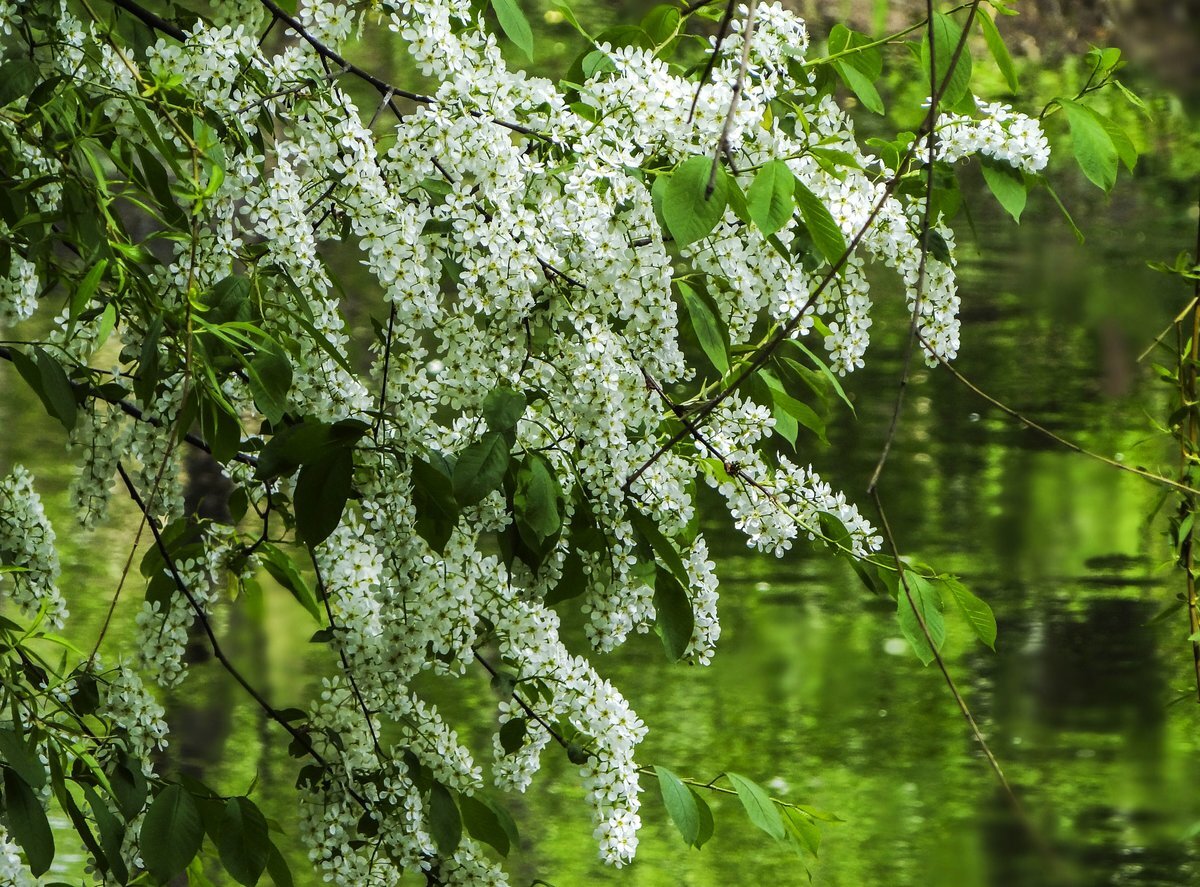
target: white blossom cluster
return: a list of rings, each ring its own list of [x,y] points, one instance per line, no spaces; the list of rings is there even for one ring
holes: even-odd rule
[[[153,775],[151,756],[154,751],[166,747],[168,727],[164,719],[165,713],[162,707],[147,690],[137,672],[126,664],[120,664],[106,684],[102,687],[100,705],[96,713],[121,727],[126,737],[125,748],[131,760],[140,761],[147,776]]]
[[[40,285],[35,265],[19,255],[12,255],[11,266],[8,274],[0,278],[0,327],[6,327],[16,322],[31,317],[36,309]],[[0,233],[4,229],[0,224]]]
[[[590,644],[604,652],[655,626],[656,560],[640,527],[647,521],[680,556],[695,621],[684,659],[708,665],[720,635],[716,571],[703,536],[692,529],[698,478],[716,488],[751,547],[781,555],[799,539],[823,539],[822,514],[834,515],[850,534],[845,545],[859,558],[878,550],[882,541],[856,508],[808,467],[771,454],[772,410],[734,392],[704,419],[703,438],[658,456],[676,415],[666,395],[698,376],[682,347],[674,277],[700,278],[736,345],[751,345],[764,326],[797,320],[796,336],[822,329],[831,364],[843,374],[863,365],[872,321],[868,264],[879,263],[898,274],[933,361],[958,352],[958,300],[953,261],[921,249],[922,199],[889,194],[883,161],[862,148],[848,116],[790,63],[808,52],[807,26],[779,3],[758,4],[747,75],[730,125],[742,48],[744,8],[703,87],[648,49],[611,46],[570,96],[550,81],[508,69],[495,37],[469,0],[387,0],[373,5],[436,88],[426,102],[361,108],[339,84],[341,73],[306,40],[261,41],[262,13],[241,0],[189,28],[182,43],[163,37],[143,55],[118,53],[63,8],[58,34],[36,58],[49,70],[76,70],[108,85],[102,113],[132,137],[151,119],[157,140],[188,156],[194,145],[220,139],[221,166],[195,173],[204,194],[188,203],[189,227],[158,240],[149,282],[162,293],[161,317],[127,305],[117,334],[132,355],[166,316],[215,317],[203,300],[239,275],[250,276],[255,325],[230,323],[225,336],[259,349],[246,326],[276,342],[291,371],[288,412],[329,423],[356,419],[372,429],[354,449],[354,495],[334,532],[312,550],[317,592],[339,668],[311,705],[305,733],[327,767],[302,787],[304,828],[313,864],[327,881],[347,885],[396,883],[403,871],[427,871],[448,884],[504,884],[507,876],[468,838],[446,859],[432,837],[430,778],[465,797],[495,786],[525,791],[549,746],[562,745],[578,766],[602,860],[619,867],[632,861],[637,848],[641,789],[635,752],[647,729],[618,689],[560,639],[558,614],[545,603],[558,584],[576,580]],[[461,510],[443,546],[427,543],[412,474],[418,462],[451,465],[484,434],[483,403],[497,389],[520,391],[527,404],[511,433],[511,460],[543,459],[559,488],[557,526],[538,565],[497,554],[497,540],[518,531],[503,490]],[[655,183],[687,157],[709,156],[724,135],[738,189],[746,192],[757,169],[777,158],[824,204],[847,241],[867,229],[830,287],[812,297],[830,267],[795,214],[769,241],[731,206],[709,235],[679,250],[660,222]],[[182,513],[177,421],[202,378],[195,365],[161,347],[164,373],[135,423],[96,399],[82,408],[73,442],[84,468],[71,493],[86,526],[102,519],[119,457],[155,519],[166,525]],[[497,732],[487,774],[439,711],[417,693],[428,677],[478,674],[495,672],[497,723],[525,722],[516,749]],[[1038,123],[1003,106],[985,106],[981,120],[952,119],[938,132],[943,160],[978,151],[1032,172],[1046,163]],[[347,361],[352,333],[323,253],[344,236],[380,289],[388,312],[367,373]],[[183,680],[182,652],[194,614],[185,596],[175,593],[139,614],[139,666],[164,687]],[[166,741],[162,712],[131,669],[123,667],[105,692],[101,710],[128,730],[130,753],[143,758]],[[23,606],[56,600],[30,577],[56,575],[50,531],[33,496],[0,511],[0,535],[11,524],[41,571],[14,576]],[[197,553],[173,565],[203,611],[216,601],[213,581],[237,548],[230,534],[204,532]],[[296,13],[311,37],[336,50],[363,26],[365,4],[313,0]],[[0,321],[26,316],[38,276],[14,260],[0,288]],[[220,133],[198,116],[189,133],[150,111],[157,89],[224,122]],[[294,494],[293,479],[274,480],[268,495],[244,463],[225,468],[259,510]],[[265,412],[241,366],[218,381],[220,394],[242,418]],[[61,316],[54,340],[82,362],[93,355],[99,327]],[[786,126],[771,104],[786,93],[803,113]],[[187,333],[217,352],[224,344],[199,321]],[[53,162],[27,144],[30,170]],[[250,448],[258,451],[257,420],[244,419]],[[364,815],[378,827],[364,849],[360,828]],[[937,219],[934,227],[952,252],[952,232]]]
[[[0,825],[0,883],[6,887],[33,887],[37,883],[25,866],[20,856],[20,849],[10,838],[4,827]]]
[[[974,154],[982,154],[1032,174],[1041,171],[1048,163],[1050,152],[1049,144],[1037,120],[1014,110],[1010,105],[999,103],[981,103],[981,116],[948,115],[941,120],[937,129],[936,151],[939,158],[950,163]]]
[[[66,604],[57,586],[60,569],[54,531],[46,517],[41,498],[34,489],[32,474],[18,464],[0,484],[0,564],[20,568],[18,572],[0,573],[0,590],[26,614],[32,616],[44,611],[45,624],[52,629],[61,627],[68,616]]]

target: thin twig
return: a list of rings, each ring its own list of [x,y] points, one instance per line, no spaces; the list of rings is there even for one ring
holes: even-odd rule
[[[715,66],[730,25],[737,0],[726,0],[726,5],[714,42],[713,48],[699,79],[689,110],[687,121],[690,125],[693,119],[702,90],[707,83]]]
[[[912,357],[915,347],[922,300],[927,279],[928,241],[930,228],[936,154],[936,124],[938,111],[937,66],[934,13],[932,0],[926,0],[927,18],[927,38],[929,46],[929,78],[931,102],[929,110],[928,147],[926,193],[921,222],[918,266],[913,308],[901,374],[890,422],[878,460],[867,487],[868,494],[874,492],[883,471],[897,431],[905,394],[910,378]],[[946,75],[948,81],[958,60],[956,57]]]
[[[1187,494],[1200,496],[1200,490],[1174,479],[1123,463],[1086,449],[1080,445],[1057,434],[979,388],[945,358],[931,351],[941,366],[950,372],[955,379],[974,394],[1019,422],[1060,445],[1070,450],[1122,471],[1133,474],[1149,481],[1166,486]],[[929,346],[918,331],[918,338],[928,351]]]
[[[382,761],[384,754],[377,736],[372,716],[358,684],[343,645],[339,641],[335,641],[341,663],[345,674],[364,718],[376,754]],[[314,548],[310,545],[306,546],[313,569],[317,588],[322,600],[329,623],[330,631],[336,635],[338,625],[333,613],[328,590],[323,578]]]
[[[749,0],[742,35],[742,48],[738,71],[732,90],[730,102],[716,147],[705,192],[706,199],[712,195],[720,163],[722,156],[731,156],[730,142],[739,103],[747,74],[754,29],[757,0]],[[712,58],[716,57],[716,49]]]
[[[207,616],[180,574],[171,553],[162,536],[156,520],[149,512],[147,506],[122,463],[118,462],[117,469],[131,499],[143,515],[175,585],[179,592],[184,595],[203,631],[215,657],[224,669],[255,702],[268,717],[284,729],[316,763],[323,767],[329,766],[327,760],[317,751],[304,731],[299,730],[280,714],[242,674],[227,657],[212,628]],[[368,806],[366,801],[353,787],[346,785],[346,790],[365,810]]]
[[[1180,381],[1182,406],[1187,409],[1187,437],[1180,440],[1181,477],[1186,481],[1192,478],[1191,467],[1195,462],[1198,432],[1200,428],[1197,412],[1197,367],[1200,360],[1200,277],[1195,282],[1191,314],[1191,335],[1185,358],[1181,353]],[[1183,538],[1180,552],[1185,574],[1187,610],[1196,681],[1197,701],[1200,701],[1200,613],[1197,602],[1197,586],[1195,572],[1195,535],[1194,518],[1197,508],[1196,497],[1190,493],[1184,495],[1181,505],[1181,520],[1191,516],[1193,521]],[[1200,264],[1200,222],[1198,222],[1195,250],[1196,263]]]

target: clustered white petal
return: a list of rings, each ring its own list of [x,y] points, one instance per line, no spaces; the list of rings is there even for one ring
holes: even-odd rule
[[[34,489],[32,474],[18,464],[7,477],[0,481],[0,565],[16,568],[16,572],[0,573],[0,592],[19,607],[23,613],[33,616],[43,612],[46,625],[51,628],[60,628],[69,614],[64,599],[57,586],[60,570],[54,531],[46,517],[41,498]]]

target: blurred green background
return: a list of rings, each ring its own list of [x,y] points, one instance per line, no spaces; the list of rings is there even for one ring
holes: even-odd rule
[[[508,799],[523,836],[510,862],[514,883],[665,885],[791,884],[980,887],[987,885],[1192,885],[1200,883],[1200,709],[1193,700],[1171,704],[1190,687],[1191,661],[1184,615],[1152,621],[1183,587],[1170,559],[1160,492],[1143,481],[1059,449],[976,398],[947,373],[917,370],[882,490],[901,549],[958,575],[994,607],[1001,629],[996,654],[973,642],[964,626],[951,620],[946,659],[1052,856],[1038,851],[1009,809],[936,669],[922,668],[899,635],[892,602],[870,597],[847,569],[801,547],[780,560],[751,554],[710,502],[706,532],[720,564],[723,635],[712,668],[670,667],[654,639],[640,638],[597,662],[651,727],[639,760],[705,779],[727,768],[767,783],[777,795],[829,811],[843,820],[825,825],[819,856],[801,858],[754,830],[733,801],[714,797],[717,836],[699,852],[684,847],[648,778],[638,861],[622,872],[599,865],[574,767],[551,750],[529,794]],[[1002,215],[974,169],[961,175],[971,218],[957,221],[964,328],[959,368],[986,391],[1095,451],[1171,471],[1171,442],[1152,427],[1170,412],[1171,393],[1136,356],[1190,298],[1183,288],[1146,268],[1194,244],[1200,144],[1194,130],[1200,40],[1192,4],[1095,2],[1016,3],[1023,16],[1000,20],[1021,63],[1028,113],[1080,82],[1078,58],[1090,43],[1120,45],[1133,62],[1126,78],[1154,108],[1152,120],[1127,112],[1147,156],[1107,199],[1063,162],[1051,177],[1089,239],[1081,247],[1044,192],[1036,192],[1019,228]],[[287,829],[295,821],[294,764],[275,728],[242,699],[214,662],[201,662],[182,689],[166,698],[173,729],[165,767],[184,767],[219,788],[242,793],[255,779],[263,809]],[[11,371],[0,370],[0,472],[19,462],[33,470],[60,538],[73,637],[96,636],[137,522],[124,502],[94,534],[75,532],[67,506],[62,434]],[[839,415],[828,448],[803,452],[832,484],[868,510],[864,489],[886,431],[907,334],[907,314],[893,281],[881,273],[868,367],[845,381],[860,416]],[[224,617],[230,652],[279,707],[304,703],[328,667],[323,650],[297,642],[312,631],[304,612],[272,586],[260,614],[232,606]],[[923,2],[800,2],[816,41],[838,19],[875,33],[921,17]],[[472,675],[452,689],[429,688],[462,737],[486,760],[495,696],[481,675]],[[537,68],[560,74],[582,46],[551,3],[524,2],[537,29]],[[648,3],[577,0],[571,5],[590,27],[638,19]],[[78,881],[85,865],[63,820],[55,875]],[[136,597],[128,596],[105,645],[110,658],[132,639]],[[350,54],[403,77],[402,64],[374,42]],[[292,840],[290,860],[299,885],[317,884],[301,846]],[[976,85],[999,87],[1000,78],[981,64]],[[571,640],[584,647],[577,617],[566,614]],[[876,117],[863,128],[896,128]],[[907,88],[898,69],[892,94]]]

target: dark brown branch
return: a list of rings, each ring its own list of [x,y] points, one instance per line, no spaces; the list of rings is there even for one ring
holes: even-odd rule
[[[204,611],[179,573],[173,557],[162,536],[155,517],[151,515],[144,501],[122,463],[118,462],[117,469],[131,499],[141,512],[177,589],[184,595],[203,631],[215,657],[224,669],[255,702],[268,717],[284,729],[317,764],[327,768],[328,763],[312,744],[306,733],[296,728],[274,708],[229,660],[219,642]],[[366,800],[351,787],[347,785],[346,790],[365,810],[368,806]]]
[[[130,0],[109,0],[114,5],[128,12],[153,29],[165,34],[178,41],[182,42],[186,40],[186,32],[173,23],[168,21]]]

